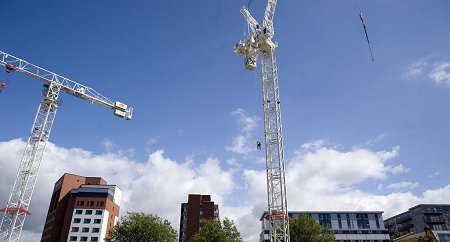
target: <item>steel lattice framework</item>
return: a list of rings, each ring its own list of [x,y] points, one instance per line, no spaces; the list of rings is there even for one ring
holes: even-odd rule
[[[6,208],[0,209],[4,214],[1,221],[0,232],[0,241],[5,242],[18,242],[26,216],[31,214],[28,211],[39,170],[46,146],[56,114],[58,106],[58,98],[61,90],[74,96],[100,104],[113,110],[115,115],[128,120],[132,117],[133,109],[120,102],[117,102],[103,96],[91,88],[75,82],[8,54],[0,51],[0,65],[5,66],[9,72],[16,71],[45,82],[43,92],[44,98],[39,105],[22,158],[20,163],[15,182],[8,200]]]
[[[262,72],[263,101],[265,134],[266,166],[268,203],[268,217],[270,228],[270,241],[275,242],[289,242],[289,221],[287,205],[287,199],[285,179],[284,149],[283,141],[279,90],[276,60],[276,51],[277,45],[271,40],[274,34],[273,19],[277,0],[269,0],[267,4],[263,21],[262,28],[245,7],[241,11],[251,29],[251,35],[245,40],[236,44],[235,48],[235,52],[244,57],[245,63],[245,68],[249,70],[255,70],[258,56],[261,52]]]

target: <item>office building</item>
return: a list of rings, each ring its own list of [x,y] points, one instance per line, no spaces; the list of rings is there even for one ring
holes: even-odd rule
[[[218,207],[211,199],[210,195],[189,194],[187,203],[181,203],[181,216],[180,220],[179,241],[182,242],[187,242],[195,234],[200,230],[205,219],[219,219],[219,211]]]
[[[383,212],[379,211],[365,211],[363,212],[353,211],[292,211],[288,212],[289,218],[295,218],[302,214],[310,215],[315,221],[323,227],[329,228],[335,235],[335,242],[386,242],[390,241],[387,229],[384,227],[382,215]],[[262,224],[262,230],[260,234],[260,242],[265,242],[269,241],[269,221],[267,218],[268,213],[264,212],[260,220]]]
[[[90,241],[104,241],[112,227],[117,223],[120,209],[120,204],[122,191],[116,185],[107,185],[106,181],[99,177],[85,177],[66,173],[55,183],[41,240],[43,242]]]
[[[442,242],[450,242],[450,204],[420,204],[410,208],[406,211],[385,220],[384,221],[385,226],[388,230],[390,237],[394,239],[407,234],[411,233],[411,237],[423,235],[425,227],[431,229],[438,240]]]

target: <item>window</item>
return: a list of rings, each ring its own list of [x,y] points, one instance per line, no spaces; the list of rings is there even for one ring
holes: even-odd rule
[[[85,218],[83,223],[91,223],[91,219],[87,219]]]
[[[91,210],[87,210],[86,209],[85,214],[90,214],[88,215],[92,214],[93,211]]]
[[[358,228],[359,229],[368,229],[370,228],[369,223],[369,222],[365,220],[363,221],[358,220],[357,222]]]
[[[102,200],[100,203],[101,208],[102,207],[104,206],[104,202]]]
[[[94,214],[98,215],[102,215],[103,213],[103,211],[101,210],[96,210],[96,213]]]
[[[98,241],[98,237],[91,237],[91,241]]]
[[[323,227],[327,228],[331,228],[331,215],[329,214],[319,214],[319,224]]]
[[[77,209],[76,211],[75,209],[75,214],[82,214],[82,210]]]
[[[71,230],[71,232],[78,232],[79,231],[79,227],[72,227]]]
[[[89,201],[89,206],[94,206],[94,201]]]
[[[94,219],[94,223],[96,224],[100,224],[101,223],[101,219]]]
[[[80,206],[84,206],[84,201],[80,201]]]
[[[100,230],[100,228],[93,228],[92,231],[94,233],[98,233]]]
[[[80,223],[81,222],[81,218],[74,218],[73,224],[74,223]]]
[[[70,236],[69,241],[77,241],[77,236]]]
[[[87,227],[83,227],[82,229],[82,233],[83,231],[84,233],[89,232],[89,228]]]
[[[80,237],[80,241],[88,241],[88,237]]]

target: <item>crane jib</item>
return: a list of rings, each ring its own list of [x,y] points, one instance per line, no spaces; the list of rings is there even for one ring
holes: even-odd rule
[[[0,241],[5,242],[18,242],[19,240],[26,216],[30,215],[29,208],[33,192],[36,182],[40,166],[53,124],[59,104],[58,99],[61,91],[65,92],[73,96],[99,104],[113,110],[113,114],[130,121],[132,115],[133,109],[125,104],[105,97],[90,87],[83,85],[44,69],[18,58],[0,51],[0,65],[4,65],[8,73],[17,72],[44,82],[43,92],[44,98],[39,104],[27,143],[20,163],[18,172],[9,197],[6,208],[0,209],[4,213],[0,225]]]

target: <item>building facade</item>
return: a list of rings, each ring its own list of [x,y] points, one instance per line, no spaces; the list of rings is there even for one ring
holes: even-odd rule
[[[329,228],[335,235],[335,242],[386,242],[390,241],[387,229],[384,228],[382,213],[381,211],[367,211],[363,212],[347,211],[314,211],[310,212],[304,211],[292,211],[288,213],[290,218],[295,218],[302,214],[310,215],[315,221],[323,227]],[[269,242],[269,221],[267,218],[268,213],[265,211],[260,220],[262,225],[262,230],[260,234],[260,242]]]
[[[120,209],[122,191],[116,185],[107,185],[106,181],[99,177],[86,177],[65,173],[55,184],[44,228],[40,242],[58,242],[75,241],[104,241],[107,236],[110,229],[117,223]]]
[[[439,241],[444,242],[450,242],[450,204],[420,204],[411,208],[406,211],[385,220],[384,221],[385,227],[387,228],[390,235],[393,239],[412,232],[418,236],[425,233],[423,232],[426,227],[431,229]]]
[[[219,211],[218,207],[211,199],[210,195],[189,194],[187,203],[181,203],[181,216],[180,220],[179,241],[182,242],[186,242],[196,233],[200,230],[205,219],[219,219]]]

